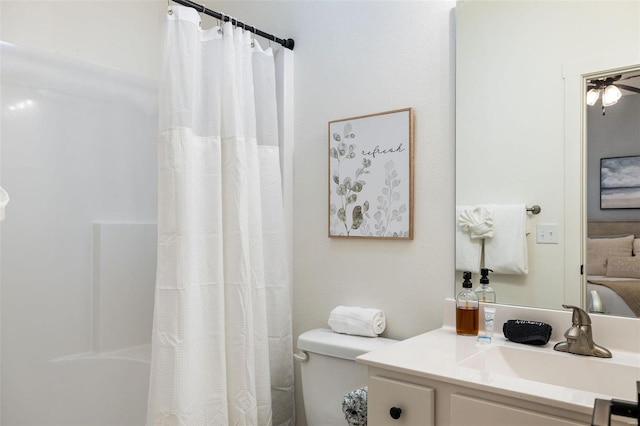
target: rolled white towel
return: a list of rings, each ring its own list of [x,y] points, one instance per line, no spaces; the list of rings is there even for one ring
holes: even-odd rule
[[[353,335],[357,335],[371,337],[376,337],[383,332],[386,326],[386,320],[383,311],[379,309],[341,306],[337,306],[330,312],[328,324],[334,332]]]

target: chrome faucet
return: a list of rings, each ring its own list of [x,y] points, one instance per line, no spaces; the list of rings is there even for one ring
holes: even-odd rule
[[[612,358],[611,352],[605,348],[594,343],[592,336],[591,319],[587,312],[578,307],[564,304],[562,306],[566,309],[573,308],[572,325],[564,334],[566,341],[557,343],[554,347],[554,350],[576,354],[580,355],[593,356],[605,358]]]

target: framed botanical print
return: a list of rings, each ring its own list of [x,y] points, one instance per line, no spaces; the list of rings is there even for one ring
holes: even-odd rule
[[[329,121],[328,136],[329,166],[328,199],[329,210],[328,237],[358,238],[413,239],[413,109],[397,110],[333,121]]]

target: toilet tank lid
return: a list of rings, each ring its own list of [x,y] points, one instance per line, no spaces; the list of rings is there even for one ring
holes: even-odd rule
[[[399,341],[381,337],[370,337],[356,336],[337,333],[329,329],[320,328],[304,332],[299,335],[297,343],[298,349],[318,354],[350,360],[354,360],[357,356]]]

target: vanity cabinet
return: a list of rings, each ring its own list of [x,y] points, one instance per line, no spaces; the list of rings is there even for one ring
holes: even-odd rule
[[[384,369],[369,367],[368,414],[368,426],[391,426],[395,425],[414,426],[496,426],[505,425],[584,426],[590,424],[591,413],[575,412],[511,396],[507,396],[472,388],[410,375]],[[637,424],[630,419],[617,418],[612,420],[612,425],[620,426]],[[400,414],[396,420],[392,414]]]

